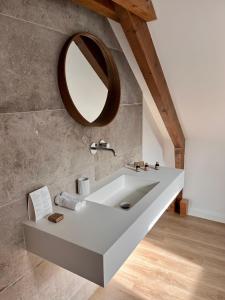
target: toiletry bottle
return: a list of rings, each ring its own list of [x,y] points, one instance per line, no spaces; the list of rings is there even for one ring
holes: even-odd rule
[[[155,170],[159,170],[159,165],[160,167],[159,162],[156,162],[155,166]]]
[[[149,171],[149,164],[147,163],[145,163],[144,169],[145,171]]]
[[[136,165],[136,172],[140,172],[141,170],[140,165]]]
[[[83,196],[87,196],[90,192],[90,181],[88,177],[79,177],[77,181],[78,181],[78,194]]]

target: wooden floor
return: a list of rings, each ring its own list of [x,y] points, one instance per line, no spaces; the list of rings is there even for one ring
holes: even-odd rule
[[[106,288],[99,288],[89,300],[169,300],[192,300],[196,299],[207,300],[225,300],[225,224],[222,224],[192,217],[181,218],[179,216],[166,213],[141,243],[114,277]]]

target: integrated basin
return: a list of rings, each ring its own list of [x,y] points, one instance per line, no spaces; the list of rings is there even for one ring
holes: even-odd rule
[[[126,210],[131,208],[137,203],[160,182],[153,182],[137,176],[133,175],[129,175],[123,174],[117,178],[96,191],[88,196],[86,200],[100,204],[116,208],[121,208]]]
[[[64,219],[58,223],[49,222],[47,217],[42,219],[36,223],[30,220],[24,222],[24,230],[27,250],[74,273],[102,286],[106,285],[140,242],[153,226],[183,188],[184,184],[184,171],[170,168],[164,168],[162,167],[158,170],[152,170],[148,172],[143,171],[138,173],[128,168],[122,168],[110,176],[103,179],[91,187],[91,193],[87,198],[87,203],[86,207],[78,212],[74,211],[58,206],[54,206],[54,212],[60,213],[64,213]],[[127,211],[120,209],[121,202],[130,202],[130,209]]]

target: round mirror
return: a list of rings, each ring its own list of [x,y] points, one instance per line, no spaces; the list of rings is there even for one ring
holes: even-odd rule
[[[117,114],[120,101],[120,83],[118,71],[111,53],[104,43],[95,36],[89,33],[80,33],[75,35],[67,41],[62,50],[59,61],[58,70],[58,75],[59,87],[63,102],[69,114],[78,122],[86,126],[103,126],[111,122]]]

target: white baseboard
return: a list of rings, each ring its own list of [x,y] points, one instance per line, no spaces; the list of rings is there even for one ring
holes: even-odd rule
[[[209,211],[203,210],[192,208],[190,207],[188,211],[188,215],[194,216],[197,217],[214,221],[218,222],[225,223],[225,215],[219,214],[220,213],[216,213]]]

